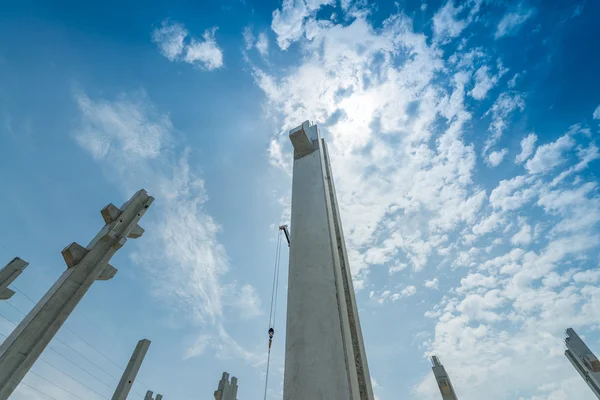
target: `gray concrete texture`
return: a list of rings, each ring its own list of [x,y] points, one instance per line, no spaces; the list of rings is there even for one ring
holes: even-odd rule
[[[444,367],[440,362],[437,356],[433,356],[431,359],[433,365],[432,369],[440,391],[443,400],[457,400],[457,397],[452,385],[451,381]]]
[[[144,190],[140,190],[120,208],[110,204],[101,211],[105,225],[86,247],[73,243],[64,249],[62,253],[68,268],[0,346],[0,400],[6,400],[12,393],[86,293],[96,280],[107,280],[115,275],[116,269],[108,263],[114,254],[124,245],[128,238],[137,238],[143,234],[143,229],[137,224],[154,200]]]
[[[138,342],[130,359],[123,373],[120,381],[113,395],[112,400],[126,400],[141,366],[147,352],[151,343],[148,339],[143,339]]]
[[[237,378],[232,376],[230,381],[229,378],[229,373],[223,372],[221,380],[219,382],[217,390],[214,392],[214,396],[215,400],[236,400],[237,398],[238,385],[237,384]]]
[[[30,264],[25,261],[17,257],[16,257],[3,268],[0,271],[0,300],[5,300],[9,299],[16,293],[7,287],[23,272],[23,270]]]
[[[290,139],[294,147],[294,165],[292,189],[291,238],[289,269],[284,386],[284,400],[323,399],[348,399],[373,400],[373,394],[359,320],[332,175],[325,143],[321,138],[317,126],[306,121],[301,126],[290,131]]]
[[[565,341],[567,348],[565,355],[595,395],[600,399],[600,363],[594,354],[585,343],[571,327],[566,330],[567,337]]]

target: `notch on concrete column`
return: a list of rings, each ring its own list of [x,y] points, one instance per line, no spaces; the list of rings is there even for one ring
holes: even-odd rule
[[[149,347],[151,343],[148,339],[143,339],[138,342],[118,385],[112,398],[112,400],[126,400],[141,366]]]
[[[9,299],[13,296],[15,292],[7,287],[23,272],[23,271],[29,264],[29,263],[17,257],[0,270],[0,300],[5,300]]]

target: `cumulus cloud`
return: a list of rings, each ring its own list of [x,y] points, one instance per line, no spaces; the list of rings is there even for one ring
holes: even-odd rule
[[[171,61],[175,60],[183,51],[184,47],[184,40],[188,33],[186,29],[181,24],[175,23],[171,23],[164,20],[160,28],[155,29],[152,35],[152,39],[157,45],[161,53]]]
[[[171,61],[181,61],[193,64],[209,71],[217,69],[223,66],[223,52],[216,42],[215,35],[217,28],[213,28],[205,31],[202,39],[192,38],[185,40],[188,36],[188,32],[182,24],[165,20],[160,27],[153,30],[152,39],[159,48],[160,52]]]
[[[537,138],[536,133],[532,133],[527,136],[521,141],[521,152],[516,156],[515,161],[516,163],[520,164],[526,161],[530,157],[533,152]]]
[[[489,67],[483,66],[476,71],[475,76],[475,85],[469,94],[474,98],[478,100],[483,100],[487,95],[487,94],[497,83],[498,78],[495,76],[490,76],[489,71]]]
[[[322,6],[334,4],[335,0],[283,0],[282,7],[274,11],[271,27],[277,36],[277,43],[282,50],[286,50],[291,44],[301,38],[305,33],[305,24],[308,18],[315,15]]]
[[[600,104],[595,110],[593,114],[593,118],[596,119],[600,119]]]
[[[575,146],[575,142],[569,134],[562,136],[554,142],[539,146],[532,158],[526,162],[525,167],[529,173],[533,174],[544,173],[549,171],[559,165],[565,162],[564,154]]]
[[[498,24],[495,34],[495,38],[498,39],[507,36],[513,35],[517,33],[522,24],[532,17],[534,15],[535,9],[531,8],[524,8],[520,5],[519,9],[513,12],[510,12],[503,16],[503,17]]]
[[[491,168],[496,167],[501,164],[504,159],[504,158],[508,151],[507,149],[503,149],[499,151],[494,151],[489,154],[486,160],[486,162]]]
[[[416,292],[403,281],[406,275],[439,268],[460,284],[444,292],[444,297],[424,313],[435,325],[432,337],[423,344],[426,354],[444,354],[453,370],[453,380],[466,399],[512,399],[517,391],[524,396],[542,396],[553,391],[539,389],[548,379],[557,383],[557,388],[570,387],[571,371],[562,356],[562,330],[571,325],[589,328],[600,322],[592,306],[599,294],[574,281],[575,274],[590,269],[586,260],[598,254],[597,226],[600,215],[595,188],[588,187],[583,174],[552,186],[548,180],[582,162],[582,172],[596,153],[590,136],[578,135],[580,141],[563,152],[564,162],[549,167],[547,150],[535,149],[535,134],[523,138],[521,152],[515,161],[526,164],[526,170],[547,171],[514,176],[508,167],[500,182],[479,181],[475,149],[480,140],[469,121],[482,117],[464,104],[477,84],[477,68],[491,56],[484,49],[469,47],[467,40],[460,43],[455,55],[446,60],[439,48],[444,45],[441,35],[453,35],[452,21],[468,21],[473,11],[446,1],[438,12],[448,12],[453,18],[445,20],[450,27],[442,29],[440,13],[437,42],[414,30],[411,19],[402,13],[392,15],[375,28],[362,14],[341,24],[319,24],[310,34],[311,40],[300,40],[302,55],[280,72],[269,72],[253,66],[254,79],[265,95],[265,105],[280,124],[279,134],[274,137],[269,151],[271,164],[290,174],[292,156],[286,132],[307,118],[317,121],[328,144],[353,277],[360,287],[371,287],[370,303],[387,305]],[[484,153],[486,160],[510,126],[513,115],[525,109],[526,94],[510,90],[499,94],[486,114],[491,120]],[[416,397],[427,400],[439,398],[439,391],[426,371],[422,383],[415,388]],[[378,267],[388,272],[385,285],[377,288],[368,273]],[[552,367],[532,379],[529,370],[539,368],[540,360]],[[438,277],[423,283],[426,289],[439,286]],[[307,34],[309,17],[304,17],[300,36]],[[480,71],[481,82],[491,75],[489,69]],[[583,306],[585,318],[576,310]],[[483,89],[474,95],[485,96]]]
[[[439,287],[439,280],[436,276],[434,279],[430,280],[424,282],[424,286],[427,288],[432,289],[438,289]]]
[[[509,118],[516,110],[523,111],[525,107],[525,102],[523,97],[520,93],[512,92],[501,93],[490,109],[486,113],[485,115],[491,115],[492,119],[489,128],[491,135],[485,142],[484,153],[488,153],[486,152],[499,141],[509,124]]]

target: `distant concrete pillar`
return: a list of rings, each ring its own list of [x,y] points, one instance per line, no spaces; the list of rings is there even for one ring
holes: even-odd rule
[[[5,266],[5,267],[0,270],[0,300],[5,300],[9,299],[16,293],[7,287],[23,272],[23,271],[29,264],[29,263],[17,257]]]
[[[144,400],[154,400],[153,397],[153,392],[149,390],[148,390],[144,398]]]
[[[449,377],[445,370],[444,366],[439,362],[438,356],[433,356],[431,359],[433,365],[432,369],[435,377],[442,396],[442,400],[458,400],[454,390]]]
[[[236,400],[237,398],[238,385],[237,384],[237,377],[231,377],[231,381],[229,381],[229,374],[223,371],[222,378],[219,382],[217,390],[214,392],[214,396],[215,400]]]
[[[572,328],[568,328],[566,332],[568,336],[565,340],[566,348],[565,355],[569,360],[580,375],[588,385],[596,397],[600,399],[600,362],[594,354]]]
[[[148,339],[144,339],[139,341],[131,357],[119,383],[111,400],[126,400],[139,370],[149,347],[151,343]],[[157,400],[159,400],[157,395]]]
[[[162,400],[163,396],[164,395],[158,394],[157,393],[155,400]]]
[[[124,245],[128,238],[138,238],[145,231],[137,224],[154,200],[144,190],[140,190],[120,208],[110,204],[103,209],[101,213],[106,224],[86,248],[74,242],[61,252],[68,268],[51,288],[0,346],[0,400],[6,400],[15,389],[91,286],[97,280],[110,280],[118,271],[108,263],[113,255]]]
[[[374,398],[358,313],[327,147],[316,126],[306,122],[289,132],[294,149],[291,221],[291,237],[289,271],[284,386],[283,400],[325,399],[339,399],[370,400]]]

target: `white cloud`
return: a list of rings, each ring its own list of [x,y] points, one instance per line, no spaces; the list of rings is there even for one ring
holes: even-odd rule
[[[162,22],[161,27],[154,30],[152,35],[152,39],[157,45],[161,53],[171,61],[173,61],[183,52],[184,46],[184,41],[188,33],[184,26],[178,23],[172,22],[166,20]]]
[[[251,27],[248,26],[244,28],[243,32],[243,36],[246,50],[250,50],[254,45],[256,39],[252,31]]]
[[[269,43],[268,38],[266,32],[261,32],[258,37],[256,44],[256,48],[263,57],[266,57],[268,54]]]
[[[217,44],[215,40],[215,36],[216,28],[206,31],[203,36],[203,40],[192,39],[186,49],[185,55],[183,59],[186,62],[191,64],[198,65],[207,70],[214,70],[223,66],[223,52]]]
[[[189,152],[177,153],[173,148],[173,127],[168,115],[159,112],[143,92],[127,96],[123,95],[114,101],[94,100],[81,93],[76,98],[80,113],[80,121],[73,133],[77,142],[95,158],[103,168],[107,169],[128,196],[143,186],[158,199],[142,222],[146,231],[132,257],[136,263],[145,267],[147,273],[154,277],[153,294],[164,302],[169,311],[193,324],[202,324],[203,328],[197,341],[185,354],[200,354],[204,347],[202,338],[208,335],[218,344],[225,334],[222,328],[225,307],[232,307],[239,311],[242,318],[250,318],[260,314],[260,302],[253,288],[246,284],[237,289],[235,285],[226,285],[222,282],[229,268],[226,251],[217,236],[221,228],[205,209],[207,196],[203,181],[188,163]]]
[[[504,159],[504,158],[508,151],[507,149],[503,149],[500,151],[494,151],[489,154],[486,160],[486,162],[489,166],[493,168],[496,167],[501,164]]]
[[[531,243],[532,239],[532,227],[528,224],[526,222],[523,218],[519,217],[519,222],[521,226],[520,230],[515,234],[511,238],[511,243],[515,245],[527,245]]]
[[[434,279],[430,280],[424,282],[424,286],[427,288],[432,289],[438,289],[439,287],[439,280],[436,276]]]
[[[215,35],[217,28],[213,28],[205,31],[202,39],[190,38],[187,42],[188,32],[182,24],[165,20],[160,27],[153,31],[152,38],[159,48],[160,52],[171,61],[182,61],[199,66],[204,69],[209,71],[217,69],[223,66],[223,52],[216,42]],[[243,35],[247,41],[253,38],[246,37],[246,30]]]
[[[308,17],[312,16],[324,5],[334,4],[334,0],[283,0],[282,7],[274,11],[271,27],[277,36],[277,43],[282,50],[286,50],[291,44],[301,38],[305,32],[305,23]]]
[[[507,128],[508,124],[508,120],[514,111],[518,110],[523,111],[525,107],[524,97],[519,93],[505,92],[500,94],[496,101],[486,113],[486,115],[492,114],[492,121],[489,127],[489,131],[492,133],[491,137],[486,140],[484,148],[484,153],[487,153],[488,150],[497,143]]]
[[[496,39],[509,35],[513,35],[517,33],[521,25],[534,15],[535,10],[531,8],[525,9],[520,6],[517,11],[508,13],[502,18],[497,27],[495,35]]]
[[[577,283],[581,283],[592,284],[597,283],[600,279],[600,270],[588,270],[580,272],[579,272],[573,275],[573,281]]]
[[[595,110],[593,114],[593,118],[596,119],[600,119],[600,104]]]
[[[454,0],[448,0],[445,5],[438,10],[433,18],[433,28],[435,35],[439,37],[443,40],[447,38],[453,38],[458,36],[467,25],[467,21],[457,20],[457,16],[463,8],[461,7],[454,7]]]
[[[536,133],[532,133],[527,136],[521,141],[521,153],[515,158],[515,162],[519,164],[523,163],[530,157],[533,152],[537,138]]]
[[[341,24],[319,25],[310,41],[300,40],[302,56],[274,75],[254,67],[254,78],[267,97],[265,106],[280,123],[281,137],[274,137],[270,161],[290,173],[291,154],[286,132],[308,117],[318,123],[328,143],[353,277],[363,287],[371,287],[370,303],[389,304],[414,292],[402,283],[406,276],[427,269],[443,270],[451,282],[463,279],[458,287],[444,291],[444,298],[424,313],[435,322],[434,336],[422,344],[427,354],[443,354],[462,397],[467,399],[492,398],[501,400],[550,393],[539,388],[549,375],[558,388],[567,387],[573,371],[564,365],[562,335],[565,326],[593,327],[600,321],[592,306],[600,296],[583,283],[573,284],[574,274],[583,269],[582,263],[597,255],[596,211],[596,191],[586,187],[583,178],[552,188],[546,181],[554,176],[531,175],[511,176],[511,167],[502,172],[502,182],[485,182],[486,188],[477,185],[477,165],[470,120],[481,117],[464,104],[469,93],[475,63],[490,59],[483,49],[468,48],[468,42],[462,41],[456,55],[445,61],[436,41],[414,32],[411,19],[398,13],[374,28],[362,15]],[[511,91],[500,94],[487,114],[492,119],[485,157],[507,129],[514,112],[525,109],[525,94]],[[426,380],[415,389],[416,397],[426,400],[439,398],[439,391],[425,370]],[[582,142],[577,144],[579,162],[592,157],[591,139],[581,134]],[[529,162],[535,147],[534,135],[523,142],[519,163]],[[370,280],[369,271],[384,267],[386,282],[380,287]],[[553,368],[531,378],[529,371],[539,367],[540,362]],[[436,278],[424,284],[425,288],[440,285]],[[584,212],[592,222],[579,223]],[[535,227],[527,224],[535,216]],[[495,187],[488,196],[487,186]]]
[[[545,173],[551,170],[557,166],[565,162],[563,156],[565,152],[571,149],[575,146],[575,142],[569,134],[562,136],[554,142],[539,146],[533,157],[525,163],[525,167],[530,174],[534,174]]]
[[[497,83],[498,78],[495,76],[489,76],[489,67],[483,66],[476,71],[475,76],[475,85],[469,94],[474,98],[478,100],[481,100],[485,98],[487,94]]]

